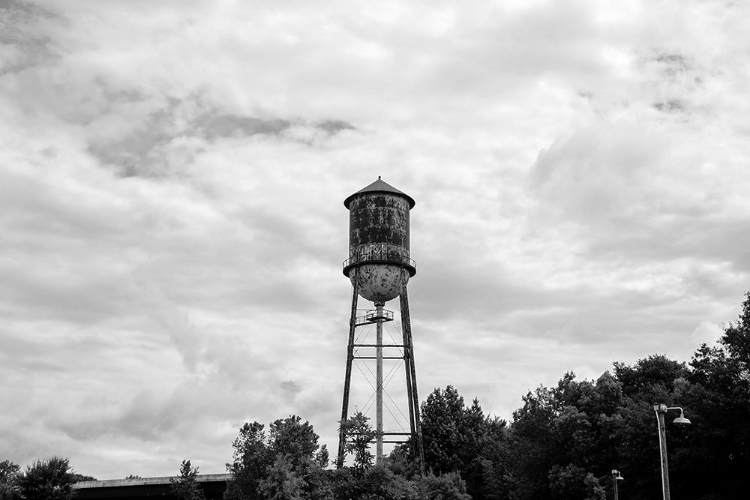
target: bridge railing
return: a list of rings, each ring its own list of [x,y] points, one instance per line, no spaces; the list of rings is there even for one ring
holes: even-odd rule
[[[416,270],[416,262],[409,257],[408,250],[402,246],[382,243],[380,244],[369,244],[361,245],[354,250],[348,259],[343,262],[343,267],[346,269],[359,264],[368,263],[392,263],[404,265]]]

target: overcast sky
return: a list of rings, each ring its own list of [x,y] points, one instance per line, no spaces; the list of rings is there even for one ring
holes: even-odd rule
[[[555,384],[566,371],[593,380],[619,360],[629,364],[657,352],[684,362],[701,343],[714,341],[739,312],[750,274],[750,93],[750,8],[746,2],[695,0],[605,2],[565,0],[485,2],[266,2],[161,0],[55,1],[0,0],[0,457],[26,466],[34,457],[67,456],[77,471],[100,479],[178,474],[181,459],[190,459],[204,473],[224,473],[238,429],[246,421],[269,422],[295,413],[310,421],[333,453],[341,404],[351,287],[340,271],[348,250],[348,214],[342,200],[380,177],[417,201],[411,213],[411,250],[418,267],[409,292],[420,398],[451,383],[468,399],[478,397],[485,411],[509,420],[527,390]]]

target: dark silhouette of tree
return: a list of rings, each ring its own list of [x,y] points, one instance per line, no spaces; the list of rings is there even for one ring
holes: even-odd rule
[[[244,424],[233,444],[233,462],[226,466],[232,477],[228,482],[224,497],[227,500],[239,500],[277,498],[325,499],[330,497],[329,485],[324,476],[324,468],[328,462],[327,448],[318,446],[318,436],[308,422],[302,422],[300,417],[294,415],[284,419],[279,419],[270,424],[268,437],[264,431],[264,425],[257,422]]]
[[[746,292],[744,301],[742,305],[742,311],[736,323],[730,323],[725,329],[720,342],[728,353],[730,357],[738,362],[746,374],[750,367],[750,292]]]
[[[4,460],[0,462],[0,500],[15,500],[18,496],[17,480],[20,470],[20,466],[8,460]]]
[[[704,344],[695,352],[690,363],[691,372],[688,378],[690,384],[686,389],[686,412],[692,422],[686,445],[676,457],[684,466],[683,482],[685,491],[697,498],[741,498],[747,496],[747,485],[744,479],[750,466],[750,373],[750,294],[746,294],[738,321],[727,325],[717,346],[711,347]]]
[[[265,441],[264,425],[257,422],[246,423],[240,428],[239,435],[233,442],[233,462],[227,465],[227,470],[231,475],[231,479],[227,484],[227,488],[224,496],[225,500],[252,500],[261,498],[258,489],[261,480],[265,477],[267,468],[273,462],[270,453]]]
[[[582,468],[569,463],[565,468],[558,465],[553,465],[549,472],[549,478],[551,498],[557,500],[568,500],[572,499],[593,500],[606,500],[606,493],[592,473],[586,471]]]
[[[419,479],[418,484],[420,498],[427,500],[435,499],[448,500],[470,500],[473,498],[467,492],[465,484],[457,471],[436,476],[430,473]]]
[[[71,483],[74,483],[88,481],[95,481],[98,479],[92,476],[84,475],[78,473],[72,472],[70,475],[70,479]]]
[[[25,471],[17,477],[18,492],[23,500],[69,500],[74,496],[71,487],[71,472],[68,458],[56,457],[45,460],[37,460],[27,467]]]
[[[362,475],[365,471],[373,465],[374,457],[370,450],[371,445],[375,440],[377,435],[368,422],[370,419],[360,412],[356,412],[352,417],[340,422],[340,429],[343,429],[347,438],[344,448],[345,453],[353,456],[353,464],[352,469],[355,475]]]
[[[175,496],[177,500],[206,500],[201,487],[197,481],[198,467],[192,468],[190,460],[183,460],[180,467],[180,473],[179,478],[170,478],[171,488],[171,493]]]
[[[457,472],[466,483],[466,491],[476,500],[499,498],[508,493],[513,481],[509,466],[506,422],[500,419],[491,417],[485,415],[477,399],[473,400],[471,406],[466,406],[463,398],[453,386],[447,386],[445,390],[435,389],[422,406],[422,429],[425,452],[425,466],[437,475]]]
[[[276,456],[274,463],[268,468],[266,477],[260,481],[259,490],[262,498],[277,500],[300,500],[307,498],[304,493],[305,485],[304,480],[299,473],[295,472],[290,455],[283,454]]]
[[[350,438],[345,451],[353,456],[353,465],[340,470],[323,471],[328,462],[327,452],[319,447],[312,426],[296,417],[273,422],[266,437],[261,423],[245,424],[234,444],[234,462],[227,467],[234,476],[227,489],[226,499],[280,498],[355,500],[392,499],[417,500],[435,499],[478,500],[605,500],[613,497],[611,469],[618,469],[627,480],[619,484],[621,498],[659,498],[661,490],[660,452],[653,404],[681,406],[693,425],[680,427],[667,418],[670,485],[674,497],[695,500],[731,500],[747,497],[745,477],[750,467],[750,347],[750,294],[746,294],[739,320],[727,325],[717,347],[700,346],[688,364],[657,353],[632,363],[616,362],[596,380],[577,380],[574,373],[565,373],[554,388],[541,386],[522,397],[523,405],[513,413],[511,423],[484,414],[476,398],[469,406],[455,388],[435,389],[422,405],[422,427],[427,475],[422,476],[408,445],[395,447],[384,466],[374,466],[370,446],[376,437],[365,416],[357,414],[341,423]]]

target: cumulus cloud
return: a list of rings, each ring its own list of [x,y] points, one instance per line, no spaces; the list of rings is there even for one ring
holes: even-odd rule
[[[246,421],[268,422],[295,413],[310,421],[330,448],[336,443],[351,292],[340,266],[346,256],[348,214],[341,201],[379,176],[417,200],[412,215],[412,252],[418,271],[409,288],[420,395],[451,383],[469,398],[478,396],[485,409],[507,419],[527,389],[552,384],[569,369],[592,379],[618,361],[630,362],[657,352],[685,360],[699,341],[717,336],[744,293],[750,265],[746,171],[748,98],[746,6],[709,2],[627,3],[613,8],[590,0],[462,7],[446,1],[421,5],[332,2],[323,9],[302,1],[269,8],[228,2],[85,2],[11,1],[1,5],[0,113],[0,307],[3,317],[0,377],[9,389],[1,393],[0,448],[19,464],[54,454],[69,456],[77,471],[103,478],[175,474],[182,459],[191,458],[205,472],[222,472],[238,428]],[[352,405],[365,409],[370,393],[363,366]]]

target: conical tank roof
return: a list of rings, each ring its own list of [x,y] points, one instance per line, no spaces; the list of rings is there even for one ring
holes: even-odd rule
[[[357,196],[364,193],[388,193],[400,195],[408,200],[410,209],[415,206],[415,201],[408,195],[381,180],[380,175],[376,181],[357,192],[351,195],[344,200],[344,206],[348,209],[352,199]]]

